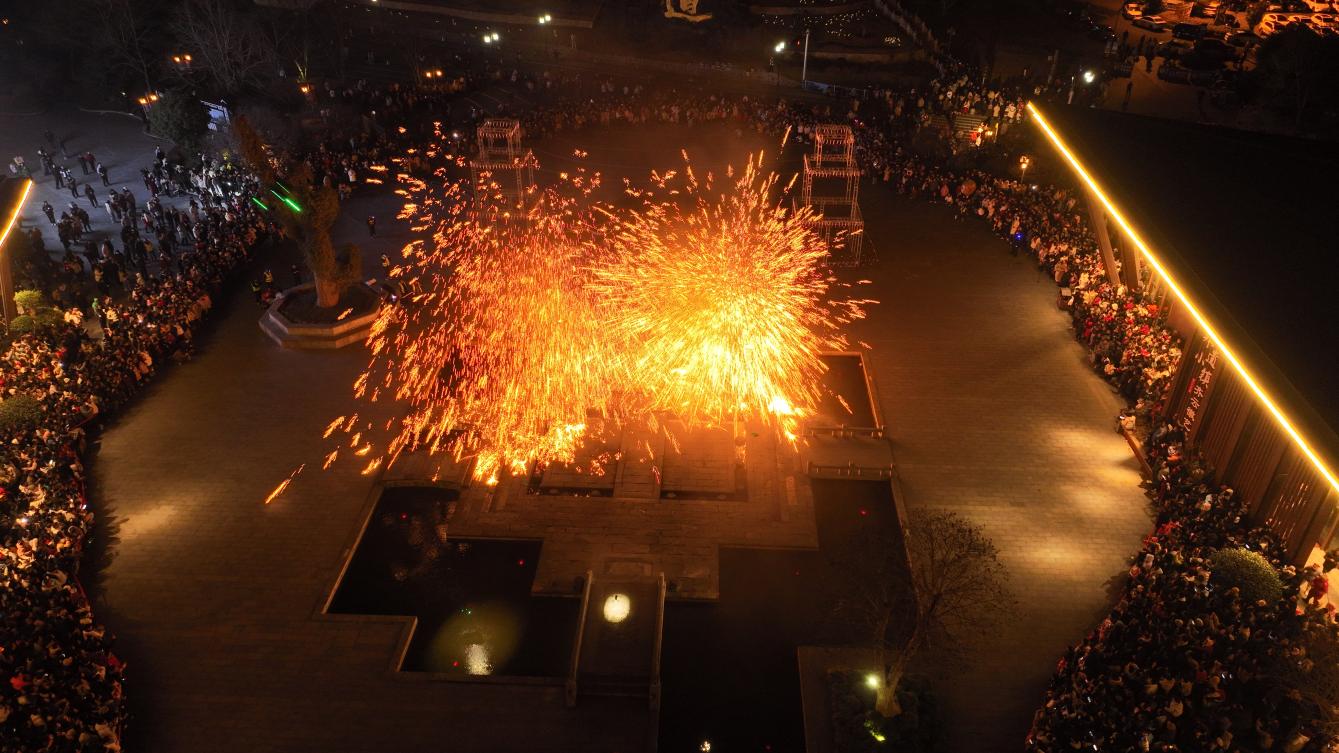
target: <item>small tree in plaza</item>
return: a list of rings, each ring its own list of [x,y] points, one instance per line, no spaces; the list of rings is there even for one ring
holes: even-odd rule
[[[17,394],[0,401],[0,431],[11,432],[27,429],[35,425],[41,420],[43,413],[41,402],[31,396],[24,394]]]
[[[45,297],[40,291],[31,289],[26,289],[17,291],[14,296],[16,308],[20,314],[32,315],[45,306]]]
[[[266,186],[275,186],[284,199],[275,208],[276,215],[284,225],[287,234],[296,241],[313,276],[318,306],[324,308],[338,306],[342,292],[359,279],[362,267],[361,252],[356,245],[346,244],[337,251],[330,233],[339,213],[338,195],[333,188],[315,184],[309,168],[303,165],[281,179],[277,165],[262,137],[244,116],[232,121],[238,149],[244,160]]]
[[[187,148],[194,148],[207,132],[210,119],[207,111],[199,99],[182,89],[165,92],[148,110],[149,127],[154,134],[171,140],[175,143]]]
[[[1283,584],[1277,572],[1268,560],[1258,552],[1241,548],[1229,548],[1216,551],[1208,558],[1212,581],[1223,589],[1238,587],[1242,601],[1252,603],[1263,600],[1271,604],[1282,598]]]
[[[1015,601],[1008,587],[1008,575],[994,544],[979,528],[952,511],[918,511],[910,514],[905,539],[907,558],[902,557],[903,548],[894,528],[865,528],[838,564],[851,580],[851,590],[842,605],[866,628],[869,640],[882,657],[882,675],[877,692],[876,710],[888,718],[901,714],[897,689],[910,661],[921,651],[931,650],[945,656],[956,655],[976,643],[979,638],[991,635],[1013,611]]]
[[[251,3],[234,0],[186,0],[177,6],[171,29],[184,48],[194,51],[193,67],[202,73],[215,88],[228,95],[233,95],[263,79],[266,72],[274,69],[274,50],[281,48],[280,41],[274,38]]]
[[[45,296],[41,291],[30,289],[18,290],[14,295],[15,306],[18,314],[8,325],[9,332],[16,334],[31,332],[41,327],[55,326],[63,320],[62,312],[49,304]]]

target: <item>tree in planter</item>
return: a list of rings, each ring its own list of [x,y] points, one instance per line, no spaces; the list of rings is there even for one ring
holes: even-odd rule
[[[336,307],[344,290],[360,279],[362,265],[360,248],[347,243],[337,252],[330,234],[339,212],[339,197],[333,188],[315,184],[309,168],[304,165],[282,178],[283,190],[289,200],[276,207],[276,215],[284,225],[286,233],[298,243],[307,265],[313,276],[318,308]],[[262,137],[243,115],[233,121],[238,150],[245,161],[265,185],[277,185],[280,181],[276,163]]]
[[[149,128],[154,134],[171,140],[175,143],[189,149],[195,148],[207,131],[210,119],[207,111],[199,99],[182,89],[168,91],[148,109]]]
[[[991,635],[1013,611],[1015,601],[1008,587],[1008,575],[995,546],[978,527],[952,512],[916,512],[910,515],[905,540],[907,558],[902,558],[903,544],[896,528],[871,526],[860,530],[838,565],[852,583],[842,605],[865,628],[870,643],[882,656],[883,672],[877,692],[876,710],[888,718],[901,714],[896,692],[911,659],[921,651],[932,650],[948,657],[958,654],[971,646],[978,637]]]

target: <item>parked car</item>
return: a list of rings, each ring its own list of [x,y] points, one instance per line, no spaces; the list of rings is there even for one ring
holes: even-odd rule
[[[1168,31],[1167,25],[1161,16],[1155,15],[1151,16],[1142,16],[1133,20],[1132,25],[1138,28],[1155,33],[1163,33]]]
[[[1184,40],[1174,39],[1158,45],[1156,49],[1156,55],[1161,56],[1170,60],[1176,60],[1191,52],[1193,48],[1191,43]]]
[[[1162,80],[1172,83],[1188,83],[1190,79],[1190,71],[1182,67],[1174,61],[1165,61],[1158,69],[1157,77]]]
[[[1089,27],[1088,36],[1093,39],[1099,41],[1104,42],[1117,38],[1111,27],[1104,24],[1094,23]]]
[[[1207,30],[1205,26],[1197,24],[1183,23],[1177,23],[1172,28],[1173,38],[1192,41],[1197,40],[1205,36]]]
[[[1121,10],[1121,15],[1128,20],[1132,20],[1143,16],[1143,6],[1139,3],[1126,3]]]
[[[1214,18],[1217,14],[1221,4],[1218,0],[1211,0],[1208,2],[1197,2],[1192,9],[1190,15],[1193,17]]]
[[[1249,32],[1239,32],[1228,35],[1225,39],[1225,43],[1234,48],[1242,50],[1259,44],[1260,38]]]

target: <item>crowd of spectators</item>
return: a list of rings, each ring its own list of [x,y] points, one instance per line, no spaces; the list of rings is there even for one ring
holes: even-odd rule
[[[43,321],[23,332],[11,330],[0,359],[0,443],[0,715],[0,751],[118,751],[125,714],[122,665],[113,652],[107,631],[95,621],[76,575],[92,517],[86,497],[82,458],[88,431],[131,399],[166,359],[189,357],[194,333],[222,287],[253,249],[273,232],[270,222],[246,200],[249,189],[240,172],[205,160],[197,169],[179,171],[162,159],[145,177],[171,172],[194,177],[190,211],[163,208],[156,193],[169,185],[155,178],[144,212],[127,215],[126,252],[114,250],[110,241],[93,250],[92,270],[104,270],[96,280],[75,262],[56,263],[43,253],[31,255],[27,273],[66,310],[60,319]],[[149,258],[154,244],[139,237],[139,225],[159,239],[159,253]],[[95,288],[92,306],[80,307],[80,292]],[[84,310],[97,317],[100,327],[86,326]],[[111,269],[137,269],[131,281]]]
[[[1330,750],[1336,740],[1318,695],[1303,691],[1315,666],[1311,636],[1333,634],[1332,614],[1311,603],[1298,604],[1303,592],[1324,591],[1325,577],[1317,567],[1300,571],[1285,562],[1283,546],[1268,529],[1250,526],[1245,505],[1230,488],[1214,484],[1207,469],[1185,450],[1181,430],[1163,423],[1150,435],[1147,447],[1155,473],[1149,488],[1157,514],[1155,528],[1134,558],[1123,593],[1107,619],[1062,658],[1028,736],[1026,750],[1037,753],[1079,750],[1178,751],[1280,751],[1300,753]],[[1261,554],[1279,574],[1282,588],[1276,596],[1256,599],[1243,595],[1243,588],[1216,577],[1210,558],[1223,549],[1245,549]]]

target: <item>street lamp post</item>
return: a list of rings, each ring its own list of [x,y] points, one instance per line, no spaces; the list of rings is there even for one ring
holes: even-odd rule
[[[1031,158],[1027,155],[1023,155],[1019,157],[1020,175],[1020,180],[1025,180],[1026,171],[1030,166]]]
[[[805,29],[802,61],[801,86],[807,81],[807,61],[809,45],[810,32],[808,28]]]

